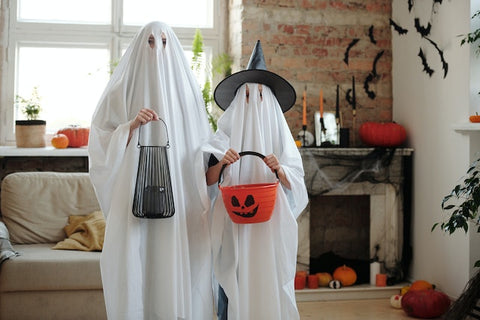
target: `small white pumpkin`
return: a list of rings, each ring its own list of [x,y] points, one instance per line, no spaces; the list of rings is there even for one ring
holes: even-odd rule
[[[338,289],[342,287],[340,286],[342,286],[340,281],[338,280],[333,280],[329,282],[329,287],[333,289]]]
[[[396,294],[391,296],[390,301],[391,306],[395,308],[400,309],[402,308],[401,303],[402,299],[402,295]]]

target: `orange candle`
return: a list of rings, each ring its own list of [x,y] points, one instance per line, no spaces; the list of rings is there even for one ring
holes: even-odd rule
[[[316,274],[312,274],[314,275],[308,275],[307,281],[308,283],[308,288],[313,289],[317,289],[319,285],[318,284],[318,278]]]
[[[376,286],[382,287],[386,286],[387,279],[387,275],[385,274],[376,274]]]
[[[320,89],[320,117],[323,118],[323,91],[324,90]]]
[[[303,120],[302,124],[305,126],[307,125],[306,114],[306,92],[304,89],[303,96]]]
[[[296,275],[294,279],[294,289],[297,290],[301,290],[305,288],[306,286],[306,281],[307,277],[304,275]]]

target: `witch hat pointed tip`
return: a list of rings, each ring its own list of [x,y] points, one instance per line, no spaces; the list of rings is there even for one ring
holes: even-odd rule
[[[257,41],[252,52],[251,56],[246,69],[249,70],[255,70],[253,69],[262,70],[267,70],[264,56],[262,47],[259,39]]]

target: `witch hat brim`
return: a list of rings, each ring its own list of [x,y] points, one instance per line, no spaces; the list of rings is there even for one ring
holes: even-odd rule
[[[214,93],[214,98],[217,104],[221,109],[226,110],[230,105],[233,100],[238,89],[243,83],[259,83],[268,86],[276,97],[283,112],[287,111],[295,104],[296,98],[296,94],[294,89],[290,83],[280,76],[267,70],[266,67],[262,49],[259,40],[257,43],[252,53],[247,69],[233,74],[220,82],[217,86]]]

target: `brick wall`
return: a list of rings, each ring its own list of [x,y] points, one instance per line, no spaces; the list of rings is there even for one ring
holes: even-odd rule
[[[392,83],[391,32],[389,21],[391,14],[391,1],[386,0],[230,0],[229,6],[230,18],[229,22],[230,34],[229,50],[235,59],[234,70],[237,71],[245,68],[256,40],[261,40],[268,69],[286,78],[295,88],[297,95],[297,103],[285,115],[295,138],[302,125],[302,97],[305,86],[307,87],[307,131],[314,132],[313,119],[314,112],[319,110],[319,90],[323,89],[324,99],[324,111],[335,112],[336,86],[340,84],[340,110],[344,127],[352,128],[353,120],[352,109],[346,100],[346,91],[352,87],[352,76],[355,76],[357,109],[355,132],[364,121],[392,121]],[[374,99],[369,98],[364,88],[364,82],[372,71],[375,58],[382,50],[383,52],[376,65],[377,76],[369,84],[369,88],[375,95]],[[347,48],[354,38],[360,40],[349,50],[348,64],[344,61]],[[351,135],[351,144],[360,145],[359,141]]]

